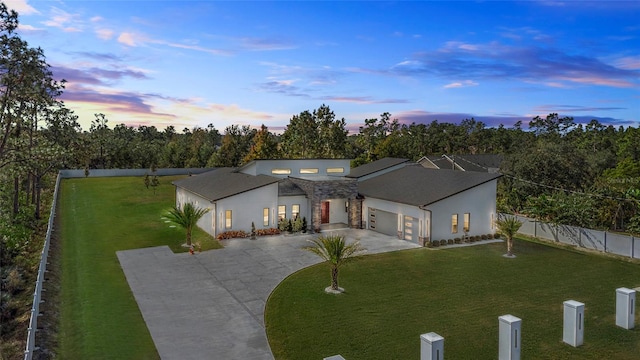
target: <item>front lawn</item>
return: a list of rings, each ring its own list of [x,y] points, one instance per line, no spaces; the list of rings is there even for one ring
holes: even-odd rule
[[[276,359],[320,359],[340,353],[348,360],[361,359],[418,359],[420,351],[420,333],[435,332],[443,336],[446,357],[453,359],[496,359],[498,352],[498,316],[511,314],[522,319],[522,359],[638,359],[640,352],[640,329],[625,330],[615,326],[615,288],[640,286],[640,265],[598,255],[579,253],[516,239],[515,247],[516,259],[504,259],[505,247],[502,243],[478,246],[437,250],[420,249],[366,256],[344,267],[340,274],[340,284],[347,292],[338,296],[323,293],[330,280],[328,265],[321,264],[304,269],[288,278],[279,285],[268,300],[265,316],[268,339]],[[562,343],[563,301],[571,299],[585,303],[585,345],[575,348]]]
[[[61,233],[61,277],[59,307],[60,317],[57,356],[62,359],[157,359],[158,354],[116,256],[116,251],[155,246],[167,245],[174,251],[187,251],[181,245],[185,240],[185,231],[164,222],[161,215],[174,204],[175,187],[170,182],[180,177],[162,177],[155,193],[145,188],[142,177],[128,178],[102,178],[68,179],[62,181],[59,202],[59,221],[56,225]],[[193,242],[201,242],[203,250],[221,247],[220,243],[199,229],[195,229]]]

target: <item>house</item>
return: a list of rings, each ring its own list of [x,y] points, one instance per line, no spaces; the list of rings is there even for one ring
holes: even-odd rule
[[[440,169],[449,169],[465,171],[487,172],[494,173],[498,172],[504,157],[498,154],[477,154],[455,155],[446,155],[444,154],[440,156],[425,156],[418,160],[418,163],[427,168]]]
[[[385,158],[350,170],[349,159],[302,159],[256,160],[238,168],[220,168],[198,175],[175,181],[177,207],[189,202],[210,211],[198,222],[198,226],[214,236],[226,231],[235,230],[249,231],[253,222],[256,228],[275,228],[281,218],[306,217],[310,231],[317,231],[329,224],[341,224],[353,228],[365,228],[422,244],[426,241],[494,233],[493,222],[496,212],[496,185],[499,174],[430,169],[405,159]]]
[[[411,164],[396,170],[372,177],[358,183],[358,191],[362,199],[362,215],[368,229],[422,244],[432,240],[444,240],[471,235],[493,234],[495,230],[497,180],[501,175],[494,173],[467,172],[424,168],[418,164]]]

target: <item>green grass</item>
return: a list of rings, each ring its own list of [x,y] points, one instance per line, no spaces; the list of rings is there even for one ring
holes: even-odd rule
[[[61,190],[58,227],[61,233],[62,250],[59,347],[56,352],[60,359],[155,359],[159,357],[117,258],[116,251],[130,249],[167,245],[174,251],[187,251],[181,245],[185,240],[185,232],[178,227],[172,228],[160,218],[174,203],[174,187],[171,182],[179,177],[162,177],[156,193],[145,188],[141,177],[129,178],[92,178],[63,180]],[[195,229],[192,241],[201,243],[203,250],[220,247],[220,243],[199,229]]]
[[[324,294],[330,280],[328,265],[321,264],[304,269],[283,281],[270,296],[265,313],[267,335],[276,359],[318,359],[339,353],[348,359],[418,359],[420,350],[419,334],[435,332],[445,337],[445,354],[450,359],[496,359],[498,352],[498,317],[509,313],[522,319],[522,359],[638,359],[640,352],[640,329],[625,330],[615,326],[615,288],[640,286],[640,264],[561,249],[530,242],[517,240],[515,246],[516,259],[504,259],[505,244],[496,244],[434,251],[418,249],[363,257],[340,270],[340,286],[347,290],[341,295]],[[562,342],[563,301],[571,299],[585,303],[585,344],[577,349]]]

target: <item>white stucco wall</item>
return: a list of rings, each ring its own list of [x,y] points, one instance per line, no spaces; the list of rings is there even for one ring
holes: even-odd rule
[[[240,168],[240,172],[252,175],[262,174],[282,178],[290,176],[297,177],[304,177],[325,176],[329,175],[334,176],[345,176],[349,174],[350,170],[350,159],[279,159],[277,160],[256,160]],[[301,168],[318,168],[318,174],[300,174]],[[280,169],[291,169],[290,174],[272,174],[271,170],[275,168]],[[343,173],[327,173],[327,168],[341,168],[345,169]]]
[[[286,196],[278,197],[278,205],[286,205],[286,219],[292,219],[292,205],[296,204],[300,205],[300,217],[306,217],[307,221],[310,219],[309,202],[306,196],[302,195],[298,196]],[[277,223],[272,226],[277,228]],[[277,216],[277,209],[276,211],[276,218]]]
[[[250,191],[238,194],[228,198],[222,199],[216,202],[216,213],[218,225],[216,230],[216,234],[230,230],[242,230],[248,232],[251,230],[251,222],[254,222],[256,229],[263,228],[263,209],[267,208],[271,209],[270,222],[273,223],[273,216],[276,209],[278,198],[278,184],[274,183]],[[232,210],[232,229],[225,228],[225,214],[226,210]]]
[[[348,224],[348,213],[345,209],[345,203],[349,199],[343,198],[341,199],[330,199],[322,200],[329,202],[329,223],[341,223]]]
[[[278,225],[274,223],[274,212],[277,217],[278,187],[277,182],[263,187],[246,192],[212,203],[202,197],[179,188],[176,188],[176,205],[180,206],[187,202],[191,202],[198,207],[203,208],[207,208],[211,211],[204,215],[198,222],[198,226],[211,235],[215,236],[220,233],[229,230],[242,230],[248,232],[251,230],[251,222],[253,221],[257,229],[264,228],[263,223],[263,208],[270,208],[270,227],[275,227]],[[232,210],[232,229],[225,229],[225,214],[226,210]],[[301,203],[301,212],[303,207],[303,203]]]
[[[208,233],[214,236],[214,227],[215,223],[214,218],[215,208],[215,204],[213,204],[207,200],[197,195],[180,188],[176,188],[176,206],[181,207],[185,204],[190,202],[194,204],[197,208],[206,208],[210,211],[202,217],[196,225]]]
[[[369,222],[369,208],[374,208],[398,214],[402,217],[407,215],[415,218],[419,220],[418,224],[419,228],[418,236],[422,237],[424,236],[428,236],[429,226],[428,212],[420,209],[418,207],[374,198],[364,198],[362,210],[363,221]],[[404,231],[402,218],[398,223],[398,231]],[[367,228],[369,225],[367,222]]]
[[[432,240],[451,239],[463,236],[464,214],[469,212],[470,216],[470,224],[469,235],[480,235],[494,233],[495,230],[491,223],[492,218],[496,213],[496,191],[497,181],[493,180],[428,206],[427,209],[431,210],[432,214]],[[451,231],[451,218],[453,214],[458,214],[458,232],[454,234]]]

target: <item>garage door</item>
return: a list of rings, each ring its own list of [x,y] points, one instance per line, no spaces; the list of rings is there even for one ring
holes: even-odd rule
[[[369,208],[369,229],[381,233],[392,236],[397,236],[397,226],[398,218],[397,214],[372,208]]]

